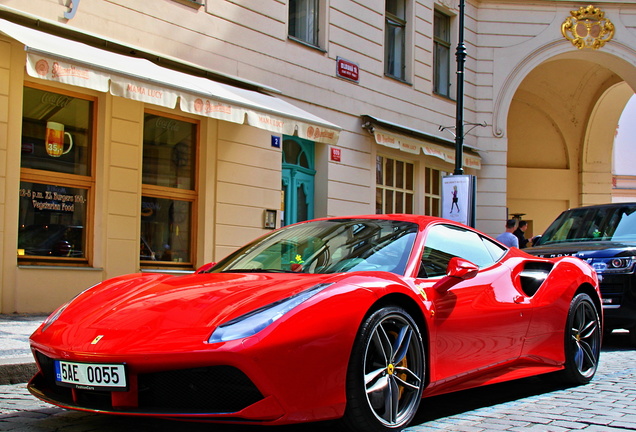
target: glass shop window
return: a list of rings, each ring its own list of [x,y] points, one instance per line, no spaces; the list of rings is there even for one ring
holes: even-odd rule
[[[168,116],[162,113],[146,112],[144,119],[141,220],[140,259],[142,266],[150,268],[192,267],[194,262],[193,252],[194,224],[194,217],[196,205],[196,184],[195,179],[198,136],[198,122],[185,118]]]
[[[92,162],[94,143],[94,100],[88,96],[28,85],[24,87],[19,201],[18,262],[25,264],[46,264],[87,265],[89,257],[88,241],[92,223],[89,217],[94,181],[92,170]]]

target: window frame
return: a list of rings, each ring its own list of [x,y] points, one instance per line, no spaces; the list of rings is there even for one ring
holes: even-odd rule
[[[410,214],[415,214],[416,210],[416,198],[417,180],[416,173],[417,167],[415,161],[403,159],[381,153],[376,154],[376,181],[375,185],[376,193],[376,214],[406,213],[408,203],[406,197],[411,195],[411,210]],[[394,162],[393,166],[396,167],[398,162],[404,163],[402,183],[403,187],[397,186],[397,169],[393,169],[392,184],[387,184],[387,177],[386,160],[391,160]],[[404,194],[401,210],[396,207],[397,200],[395,199],[396,193],[400,193]],[[378,183],[378,161],[381,157],[383,161],[382,166],[382,183]],[[387,204],[386,197],[387,191],[391,191],[393,198],[390,211],[387,211]],[[407,164],[411,166],[411,189],[408,188],[408,177]],[[381,195],[382,201],[382,211],[378,213],[378,205],[379,191],[382,191]]]
[[[424,173],[424,191],[423,195],[424,203],[424,215],[440,217],[442,210],[442,181],[443,171],[439,169],[428,166],[425,166]],[[435,183],[437,183],[437,189],[435,192]],[[434,212],[435,206],[437,207],[437,212]]]
[[[407,46],[409,42],[408,32],[409,28],[408,23],[409,23],[408,16],[409,12],[407,0],[396,0],[402,2],[402,8],[404,13],[403,17],[398,16],[388,10],[385,2],[385,26],[384,30],[385,34],[384,43],[384,74],[389,77],[403,82],[407,81],[408,66],[407,53]],[[395,47],[396,41],[389,37],[393,34],[388,30],[397,28],[401,29],[401,44],[399,56],[401,57],[401,61],[399,65],[400,70],[400,74],[395,74],[396,67],[391,67],[395,62],[391,60],[392,53],[395,56]]]
[[[143,176],[141,176],[141,188],[140,205],[143,201],[144,197],[153,198],[168,199],[176,201],[182,201],[190,203],[190,234],[189,245],[190,253],[189,260],[179,262],[155,260],[145,260],[139,259],[140,266],[143,270],[150,269],[160,269],[167,270],[176,269],[183,270],[185,269],[190,270],[194,268],[197,261],[196,253],[197,251],[197,237],[199,198],[199,174],[201,139],[201,124],[200,120],[168,112],[145,108],[143,114],[145,118],[146,113],[164,118],[177,120],[195,125],[196,132],[194,139],[195,144],[192,155],[194,159],[193,174],[193,189],[182,189],[174,187],[162,186],[143,183]],[[141,204],[139,217],[140,235],[141,238]],[[143,142],[142,140],[142,165],[143,163]]]
[[[327,11],[326,0],[291,0],[288,2],[287,25],[287,30],[288,38],[293,41],[307,46],[313,48],[324,50],[326,43],[325,30],[327,25],[326,16]],[[292,34],[291,30],[292,22],[292,2],[298,3],[303,2],[307,4],[310,2],[314,3],[316,12],[313,16],[313,24],[315,29],[312,40],[306,38],[299,34]],[[297,22],[300,20],[296,20],[293,22]]]
[[[451,99],[451,89],[453,84],[451,70],[452,44],[452,23],[451,16],[435,8],[433,22],[433,93],[446,98]],[[437,25],[439,18],[443,18],[443,20],[446,25],[447,39],[442,38],[438,36]],[[441,66],[438,51],[443,48],[447,53],[447,58],[444,66],[447,70],[442,72],[442,64]],[[445,92],[440,89],[442,74],[447,84]]]
[[[95,209],[96,171],[98,103],[98,97],[61,88],[42,84],[30,81],[24,81],[23,86],[29,88],[71,97],[88,101],[92,104],[90,139],[90,156],[87,162],[89,169],[89,175],[85,175],[66,173],[33,168],[22,167],[22,158],[20,164],[20,183],[25,182],[73,188],[86,190],[86,197],[87,201],[83,239],[84,243],[83,247],[84,257],[80,258],[66,257],[53,257],[34,255],[21,255],[18,250],[17,259],[18,265],[41,266],[56,266],[87,267],[92,265],[94,250],[94,239]],[[24,117],[23,111],[20,118]]]

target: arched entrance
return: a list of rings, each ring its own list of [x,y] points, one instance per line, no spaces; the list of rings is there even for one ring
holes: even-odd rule
[[[540,234],[560,212],[570,207],[600,203],[611,202],[613,141],[619,118],[630,97],[634,95],[636,68],[618,57],[606,53],[586,50],[559,54],[538,65],[523,78],[512,98],[507,119],[507,205],[509,214],[524,214],[523,219],[530,220],[533,231],[526,234]]]

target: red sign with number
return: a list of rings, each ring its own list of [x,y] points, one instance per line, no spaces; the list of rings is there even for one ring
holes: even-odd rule
[[[337,76],[348,79],[357,82],[359,81],[359,68],[357,64],[339,57],[337,57]]]

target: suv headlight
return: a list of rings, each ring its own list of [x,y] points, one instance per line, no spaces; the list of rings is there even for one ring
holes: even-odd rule
[[[586,260],[598,274],[629,274],[634,273],[636,257],[618,257],[616,258],[590,258]]]
[[[213,332],[208,341],[210,343],[222,342],[239,339],[251,336],[262,330],[283,316],[297,306],[306,301],[332,284],[320,284],[293,296],[270,304],[238,317],[221,325]]]

